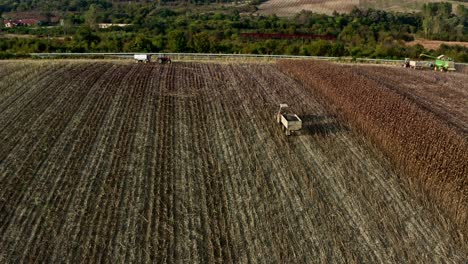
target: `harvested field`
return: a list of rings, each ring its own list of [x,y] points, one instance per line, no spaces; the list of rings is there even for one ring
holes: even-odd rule
[[[426,49],[431,50],[435,50],[439,49],[442,44],[444,44],[448,46],[459,46],[468,47],[468,42],[447,41],[445,41],[429,40],[425,39],[417,39],[415,40],[410,42],[406,42],[407,45],[412,46],[420,44],[421,45]]]
[[[313,261],[330,263],[345,262],[464,262],[468,257],[465,239],[452,221],[415,190],[384,155],[351,127],[345,125],[317,99],[316,89],[304,86],[279,70],[275,65],[176,63],[167,66],[115,63],[110,61],[76,62],[46,61],[0,62],[0,225],[0,262],[168,262],[172,263],[203,262],[269,262],[292,263]],[[299,136],[286,138],[274,118],[279,103],[288,103],[304,122],[304,129]]]
[[[318,93],[340,110],[341,116],[346,119],[375,142],[390,155],[399,168],[407,172],[413,182],[424,190],[459,226],[463,234],[468,234],[468,151],[467,122],[468,104],[467,75],[417,71],[384,67],[357,67],[304,61],[300,62],[283,61],[280,67]]]
[[[347,13],[351,11],[355,6],[359,6],[359,0],[286,0],[288,1],[280,0],[270,0],[263,3],[258,6],[258,13],[266,15],[289,16],[293,16],[299,13],[303,10],[308,11],[312,11],[318,13],[328,14],[331,15],[335,11],[341,13]]]

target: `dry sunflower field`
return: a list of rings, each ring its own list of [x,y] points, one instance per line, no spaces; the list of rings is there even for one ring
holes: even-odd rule
[[[171,65],[147,65],[105,60],[87,61],[60,60],[30,61],[0,61],[0,263],[30,262],[134,262],[205,263],[214,262],[245,263],[249,262],[274,263],[377,263],[438,262],[465,263],[468,259],[466,217],[466,153],[461,148],[467,139],[467,75],[412,71],[388,67],[339,65],[325,63],[284,61],[277,64],[215,63],[178,62]],[[287,138],[274,118],[279,103],[288,103],[303,120],[303,131]]]

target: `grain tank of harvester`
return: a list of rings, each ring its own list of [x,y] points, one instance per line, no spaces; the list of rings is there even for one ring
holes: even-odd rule
[[[425,54],[421,54],[420,57],[426,57],[434,59],[434,70],[445,71],[455,71],[455,64],[452,58],[448,57],[444,55],[441,55],[437,57],[432,56]]]

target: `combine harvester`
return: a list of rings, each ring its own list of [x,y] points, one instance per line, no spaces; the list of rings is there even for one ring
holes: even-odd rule
[[[435,61],[429,61],[411,60],[408,58],[406,58],[403,67],[407,68],[418,69],[432,69],[436,71],[454,71],[456,70],[454,60],[444,55],[441,55],[437,57],[432,56],[425,54],[421,54],[420,57],[427,57],[433,59],[435,59]]]
[[[424,54],[421,54],[420,57],[426,57],[430,58],[435,59],[434,66],[434,70],[445,71],[455,71],[455,64],[452,58],[448,57],[444,55],[441,55],[437,57],[432,56]]]
[[[295,132],[301,130],[302,128],[302,120],[297,116],[299,115],[287,113],[286,109],[288,108],[288,104],[280,104],[280,107],[278,112],[276,116],[277,123],[281,125],[287,136],[291,136],[291,132]]]

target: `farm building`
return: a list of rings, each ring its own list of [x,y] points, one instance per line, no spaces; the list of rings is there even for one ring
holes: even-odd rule
[[[18,26],[35,26],[41,23],[42,22],[36,19],[20,19],[18,20],[4,20],[4,26],[7,28],[12,28]]]
[[[107,23],[101,23],[97,25],[99,26],[98,27],[102,29],[106,29],[112,27],[125,27],[130,25],[132,24],[123,24]]]

